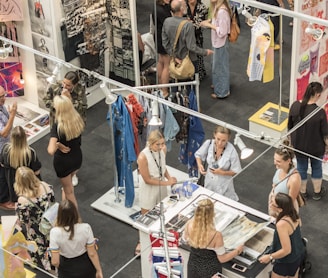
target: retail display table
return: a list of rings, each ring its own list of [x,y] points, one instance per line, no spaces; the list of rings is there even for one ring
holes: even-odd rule
[[[288,117],[289,109],[284,107],[280,107],[276,104],[269,102],[265,105],[248,119],[249,121],[249,131],[256,134],[260,137],[261,135],[271,137],[269,140],[261,140],[261,142],[267,143],[271,145],[273,143],[279,139],[283,135],[287,133],[287,129]]]
[[[216,228],[222,232],[225,244],[225,248],[233,249],[238,245],[246,242],[246,246],[251,249],[249,254],[253,253],[257,255],[251,263],[245,261],[243,257],[238,260],[223,264],[223,275],[230,278],[249,277],[267,278],[269,270],[271,272],[271,264],[265,265],[260,264],[257,260],[257,256],[264,251],[265,247],[271,243],[273,234],[273,230],[267,226],[270,224],[270,216],[259,211],[215,193],[204,188],[193,185],[195,190],[191,198],[178,201],[168,197],[164,199],[161,205],[164,209],[164,224],[167,230],[181,235],[183,231],[185,223],[191,218],[199,200],[206,198],[210,198],[214,202],[216,218],[215,220]],[[159,215],[156,220],[156,215],[160,210],[159,204],[149,214],[141,217],[133,224],[140,231],[142,278],[153,277],[155,267],[152,263],[152,256],[156,250],[151,245],[150,234],[155,235],[161,234],[161,221]],[[182,264],[179,271],[183,271],[183,275],[178,277],[186,277],[187,271],[187,264],[189,256],[189,250],[182,245],[176,247],[182,259]],[[236,263],[242,266],[244,262],[246,267],[243,272],[234,269],[233,266]]]

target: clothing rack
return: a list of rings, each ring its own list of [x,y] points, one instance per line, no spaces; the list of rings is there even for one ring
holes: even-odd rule
[[[162,84],[151,85],[139,86],[133,88],[140,90],[158,89],[165,88],[170,87],[168,88],[177,87],[181,87],[190,85],[194,85],[195,86],[195,90],[197,101],[198,111],[200,111],[199,91],[199,84],[200,86],[199,78],[199,74],[196,73],[195,76],[195,80],[193,81],[180,82],[176,83]],[[116,89],[111,89],[112,94],[113,93],[125,91],[128,89],[124,88],[114,88]]]

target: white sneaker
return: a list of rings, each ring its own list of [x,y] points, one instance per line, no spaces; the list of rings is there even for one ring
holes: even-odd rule
[[[72,182],[73,186],[77,186],[78,184],[78,176],[77,178],[76,173],[72,178]]]

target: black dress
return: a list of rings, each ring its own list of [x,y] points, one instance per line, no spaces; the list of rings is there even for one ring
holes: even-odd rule
[[[66,146],[70,148],[70,152],[66,153],[62,153],[58,148],[54,155],[53,165],[57,175],[57,177],[62,178],[67,176],[81,167],[82,163],[82,152],[80,147],[81,145],[81,135],[71,140],[67,141],[65,135],[59,135],[57,132],[57,125],[56,123],[52,126],[51,133],[51,137],[57,138],[59,142]]]
[[[222,273],[222,266],[218,259],[215,251],[204,248],[205,249],[195,248],[191,247],[190,255],[189,257],[187,269],[187,277],[190,278],[211,278],[214,274],[219,273],[217,272]]]

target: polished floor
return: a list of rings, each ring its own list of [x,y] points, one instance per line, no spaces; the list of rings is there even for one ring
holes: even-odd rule
[[[135,245],[138,239],[138,232],[132,227],[118,220],[91,208],[91,204],[109,190],[113,184],[113,151],[111,147],[109,128],[106,122],[107,105],[103,101],[88,110],[87,118],[87,128],[83,135],[82,145],[84,158],[82,167],[79,172],[79,184],[75,189],[81,215],[84,221],[90,223],[93,229],[95,236],[99,238],[99,254],[103,271],[105,277],[136,278],[141,276],[140,260],[135,260],[129,263],[133,257]],[[292,30],[288,25],[289,19],[284,19],[282,73],[280,78],[278,72],[278,52],[276,52],[275,63],[276,72],[274,81],[266,84],[259,82],[249,82],[246,73],[250,39],[250,28],[244,24],[242,19],[241,34],[237,43],[231,45],[230,52],[231,86],[231,95],[225,100],[215,100],[211,99],[210,57],[205,57],[208,76],[201,82],[200,91],[200,103],[201,111],[222,121],[248,130],[248,118],[268,102],[278,103],[280,98],[279,91],[279,82],[281,78],[282,92],[281,98],[283,107],[289,105],[290,66],[292,35]],[[235,188],[240,198],[240,202],[264,212],[267,212],[267,198],[272,182],[272,177],[275,170],[273,163],[273,149],[266,144],[246,138],[245,143],[255,149],[254,155],[249,159],[241,163],[244,169],[235,179]],[[309,278],[316,278],[327,277],[328,267],[326,260],[328,245],[328,219],[327,215],[328,205],[327,196],[318,202],[310,199],[305,207],[301,209],[301,216],[303,221],[302,234],[309,239],[308,247],[309,257],[313,266],[311,271],[305,276]],[[42,176],[44,180],[54,185],[56,196],[60,200],[60,186],[52,165],[52,159],[46,152],[49,137],[47,136],[33,144],[42,163]],[[152,3],[148,0],[137,0],[139,32],[143,33],[149,30],[149,14],[152,10]],[[168,155],[167,162],[171,166],[186,172],[186,166],[180,164],[177,158],[179,144],[174,144],[173,149]],[[215,124],[203,121],[207,139],[211,137]],[[210,48],[209,32],[205,31],[205,47]],[[12,214],[5,211],[0,211],[0,215]],[[36,277],[45,277],[45,274],[38,273]],[[312,190],[309,183],[309,192]]]

